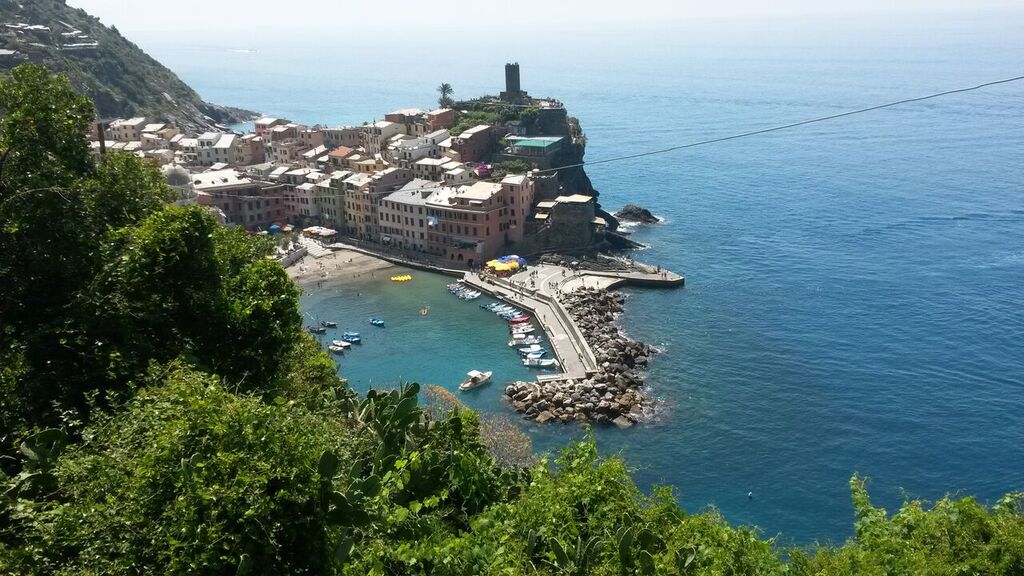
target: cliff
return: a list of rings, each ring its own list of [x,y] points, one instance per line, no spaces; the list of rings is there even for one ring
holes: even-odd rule
[[[52,71],[65,74],[76,87],[93,100],[98,116],[102,118],[143,116],[173,123],[186,131],[199,132],[212,128],[214,124],[227,124],[253,119],[255,112],[207,103],[177,76],[119,33],[116,28],[106,26],[83,10],[68,6],[63,0],[0,0],[0,72],[5,72],[27,60],[42,63]]]
[[[473,126],[483,124],[507,127],[510,132],[516,129],[525,134],[540,136],[567,136],[571,142],[561,149],[550,161],[550,168],[557,170],[559,193],[570,194],[581,193],[595,198],[598,215],[606,220],[610,231],[616,230],[619,223],[615,216],[603,209],[600,204],[600,193],[594,187],[583,166],[586,147],[586,136],[578,119],[569,115],[565,107],[555,99],[530,99],[531,106],[511,105],[494,96],[484,96],[476,99],[456,102],[454,106],[457,112],[456,123],[449,132],[456,135]]]

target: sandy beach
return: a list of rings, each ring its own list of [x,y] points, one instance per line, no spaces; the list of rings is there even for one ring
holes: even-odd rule
[[[342,249],[335,251],[330,255],[318,259],[308,255],[296,263],[286,269],[289,276],[300,286],[306,288],[317,288],[319,283],[334,285],[342,284],[351,281],[363,282],[369,279],[379,278],[385,280],[393,275],[405,273],[409,270],[393,264],[385,260],[354,251]]]

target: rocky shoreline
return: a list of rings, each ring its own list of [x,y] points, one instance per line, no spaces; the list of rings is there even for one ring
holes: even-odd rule
[[[613,424],[621,428],[627,428],[641,421],[652,413],[655,403],[642,392],[643,378],[639,371],[648,364],[654,349],[646,344],[626,337],[614,323],[615,315],[622,312],[625,296],[602,289],[581,289],[566,296],[563,304],[581,331],[596,357],[599,367],[598,372],[581,380],[571,379],[541,382],[514,382],[504,389],[513,408],[528,418],[543,423],[550,421]]]

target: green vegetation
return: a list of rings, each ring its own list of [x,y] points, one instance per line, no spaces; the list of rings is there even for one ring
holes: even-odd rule
[[[482,100],[474,100],[456,103],[456,114],[455,125],[449,131],[454,137],[460,134],[465,130],[480,124],[497,125],[515,121],[521,122],[528,133],[537,133],[537,120],[539,112],[537,108],[511,106],[501,103],[495,103]]]
[[[901,575],[1024,574],[1024,493],[1009,495],[989,509],[968,498],[927,504],[910,500],[893,516],[871,505],[863,478],[851,480],[856,536],[841,547],[781,548],[752,529],[732,527],[714,511],[689,515],[668,487],[641,493],[621,458],[600,456],[592,439],[570,444],[556,459],[535,459],[521,433],[507,419],[480,418],[443,389],[428,388],[429,406],[420,406],[418,384],[357,397],[336,375],[334,364],[301,329],[297,292],[280,267],[266,259],[267,243],[237,231],[218,227],[204,209],[173,207],[155,169],[131,156],[111,154],[97,164],[89,157],[84,136],[92,111],[66,80],[29,64],[0,80],[0,320],[0,574],[36,575],[239,574],[465,575],[482,574],[606,575],[641,574]]]
[[[6,29],[0,30],[0,46],[38,57],[49,70],[66,74],[73,85],[92,100],[100,117],[117,117],[144,116],[172,121],[181,128],[199,132],[213,125],[206,115],[216,122],[229,123],[244,120],[252,113],[208,104],[172,72],[122,36],[116,29],[107,27],[83,10],[67,6],[63,0],[34,0],[18,2],[10,1],[0,2],[0,22],[23,22],[51,27],[51,32],[17,32]],[[68,42],[60,33],[71,31],[64,22],[100,44],[97,49],[72,51],[58,49],[60,44]]]
[[[452,97],[454,93],[453,87],[448,83],[441,83],[437,89],[439,96],[438,103],[440,107],[447,108],[454,105],[454,100]]]
[[[519,159],[501,162],[493,165],[492,174],[495,177],[502,177],[508,174],[524,174],[532,170],[533,166],[530,162]]]

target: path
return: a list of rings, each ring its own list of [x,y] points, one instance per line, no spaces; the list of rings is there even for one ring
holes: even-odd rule
[[[588,372],[596,370],[597,365],[593,353],[578,328],[561,305],[544,295],[531,295],[528,291],[518,290],[503,280],[487,281],[475,273],[467,272],[464,276],[463,282],[518,307],[529,310],[546,333],[554,354],[558,359],[565,377],[576,378],[585,378]]]

